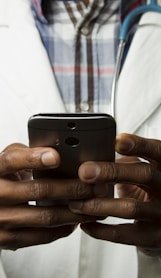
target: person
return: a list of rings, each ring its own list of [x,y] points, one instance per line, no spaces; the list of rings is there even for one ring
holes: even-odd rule
[[[109,112],[111,86],[117,46],[121,12],[122,18],[137,5],[141,5],[144,1],[89,1],[58,1],[0,0],[0,82],[1,94],[0,111],[1,115],[0,126],[1,134],[0,173],[1,199],[0,221],[1,267],[1,277],[14,278],[25,278],[31,275],[36,278],[66,277],[111,277],[160,277],[161,270],[160,257],[160,164],[161,147],[159,123],[160,115],[160,80],[158,76],[160,51],[160,14],[149,13],[144,15],[139,22],[138,30],[134,36],[120,76],[116,101],[116,118],[118,132],[127,132],[118,136],[116,142],[116,151],[124,156],[115,163],[103,163],[87,162],[79,167],[79,180],[30,180],[30,169],[45,167],[59,167],[60,155],[52,148],[28,148],[27,121],[32,114],[43,112]],[[72,199],[68,207],[40,207],[31,205],[29,201],[54,200],[65,197]],[[108,182],[116,183],[119,198],[107,199]],[[145,139],[144,136],[155,139]],[[158,66],[156,71],[156,61]]]

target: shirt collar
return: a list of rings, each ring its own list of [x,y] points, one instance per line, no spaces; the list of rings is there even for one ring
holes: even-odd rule
[[[42,4],[42,0],[31,0],[32,4],[33,4],[39,18],[40,19],[42,20],[43,14],[41,4]],[[120,0],[120,15],[122,19],[122,14],[124,14],[125,7],[127,6],[127,0]],[[135,0],[132,0],[134,1],[130,0],[128,1],[131,2],[140,2]]]
[[[39,3],[40,7],[41,6],[42,0],[35,0],[37,1],[33,0],[33,2],[35,2]]]
[[[133,10],[139,6],[143,4],[145,4],[146,0],[128,0],[130,1],[125,0],[121,0],[120,3],[120,11],[121,21],[125,20],[124,19],[128,14],[129,13]]]
[[[42,7],[41,8],[42,0],[31,0],[31,3],[34,8],[34,10],[36,13],[37,18],[42,22],[45,23],[47,23],[47,21],[43,14]]]
[[[127,0],[120,0],[120,17],[122,22],[123,20],[129,12],[138,6],[144,3],[146,1],[144,0],[129,0],[127,4]],[[39,19],[45,23],[46,23],[46,20],[43,14],[42,7],[41,8],[42,0],[31,0],[32,4],[33,4],[36,11],[37,15],[39,18]]]

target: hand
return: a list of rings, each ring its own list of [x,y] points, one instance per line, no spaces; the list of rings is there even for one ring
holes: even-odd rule
[[[56,179],[58,180],[47,179],[31,180],[31,169],[42,168],[53,168],[58,167],[61,162],[59,155],[54,149],[48,148],[29,148],[23,145],[17,144],[13,144],[6,148],[0,155],[0,247],[7,249],[16,249],[22,247],[46,243],[48,243],[62,237],[69,235],[74,229],[76,224],[80,222],[84,222],[94,220],[95,218],[87,216],[77,215],[70,211],[68,207],[66,206],[41,207],[29,205],[28,201],[36,201],[64,199],[64,198],[73,199],[80,199],[95,196],[95,194],[93,186],[87,186],[77,179],[73,180],[69,180]]]
[[[146,252],[150,249],[150,253],[152,248],[154,253],[160,251],[161,243],[161,167],[161,141],[143,138],[132,135],[123,134],[117,137],[116,146],[116,151],[121,154],[128,156],[128,160],[132,161],[135,160],[135,162],[119,162],[115,163],[93,162],[89,162],[82,164],[79,170],[79,176],[82,181],[89,184],[100,183],[107,183],[111,182],[118,183],[123,183],[118,185],[117,186],[120,198],[116,199],[99,198],[95,198],[86,201],[72,202],[71,201],[70,208],[73,212],[90,215],[103,216],[111,216],[129,219],[134,219],[135,223],[130,223],[115,225],[107,225],[100,223],[93,222],[95,223],[82,224],[81,226],[84,231],[93,237],[119,243],[134,245],[144,248],[142,250]],[[145,158],[149,162],[138,162],[140,161],[133,156]]]

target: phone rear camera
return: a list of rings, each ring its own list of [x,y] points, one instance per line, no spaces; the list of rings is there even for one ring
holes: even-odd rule
[[[68,124],[68,128],[71,128],[69,129],[74,130],[76,127],[76,123],[74,122],[69,122]]]
[[[77,138],[73,137],[68,137],[65,141],[66,144],[72,147],[77,147],[79,144],[79,140]]]

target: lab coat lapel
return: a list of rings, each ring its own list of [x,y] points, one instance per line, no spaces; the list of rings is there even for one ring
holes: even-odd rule
[[[30,7],[30,0],[0,0],[0,95],[1,99],[0,104],[0,113],[1,117],[0,124],[1,135],[0,140],[0,150],[10,143],[17,142],[28,144],[27,123],[30,116],[36,113],[61,112],[65,112],[65,108],[58,90],[54,76],[45,50],[43,46],[38,32],[35,26]]]
[[[2,77],[10,87],[16,98],[21,99],[21,101],[30,112],[30,113],[47,112],[64,112],[65,110],[52,70],[45,50],[43,46],[38,32],[35,26],[30,7],[30,0],[0,0],[0,32],[1,36],[0,53],[0,73]]]
[[[148,119],[155,111],[159,106],[161,102],[161,50],[161,14],[152,12],[150,12],[143,15],[140,22],[139,27],[135,35],[122,71],[119,78],[117,94],[116,99],[116,117],[118,129],[118,133],[123,132],[128,132],[133,133],[137,131]]]

